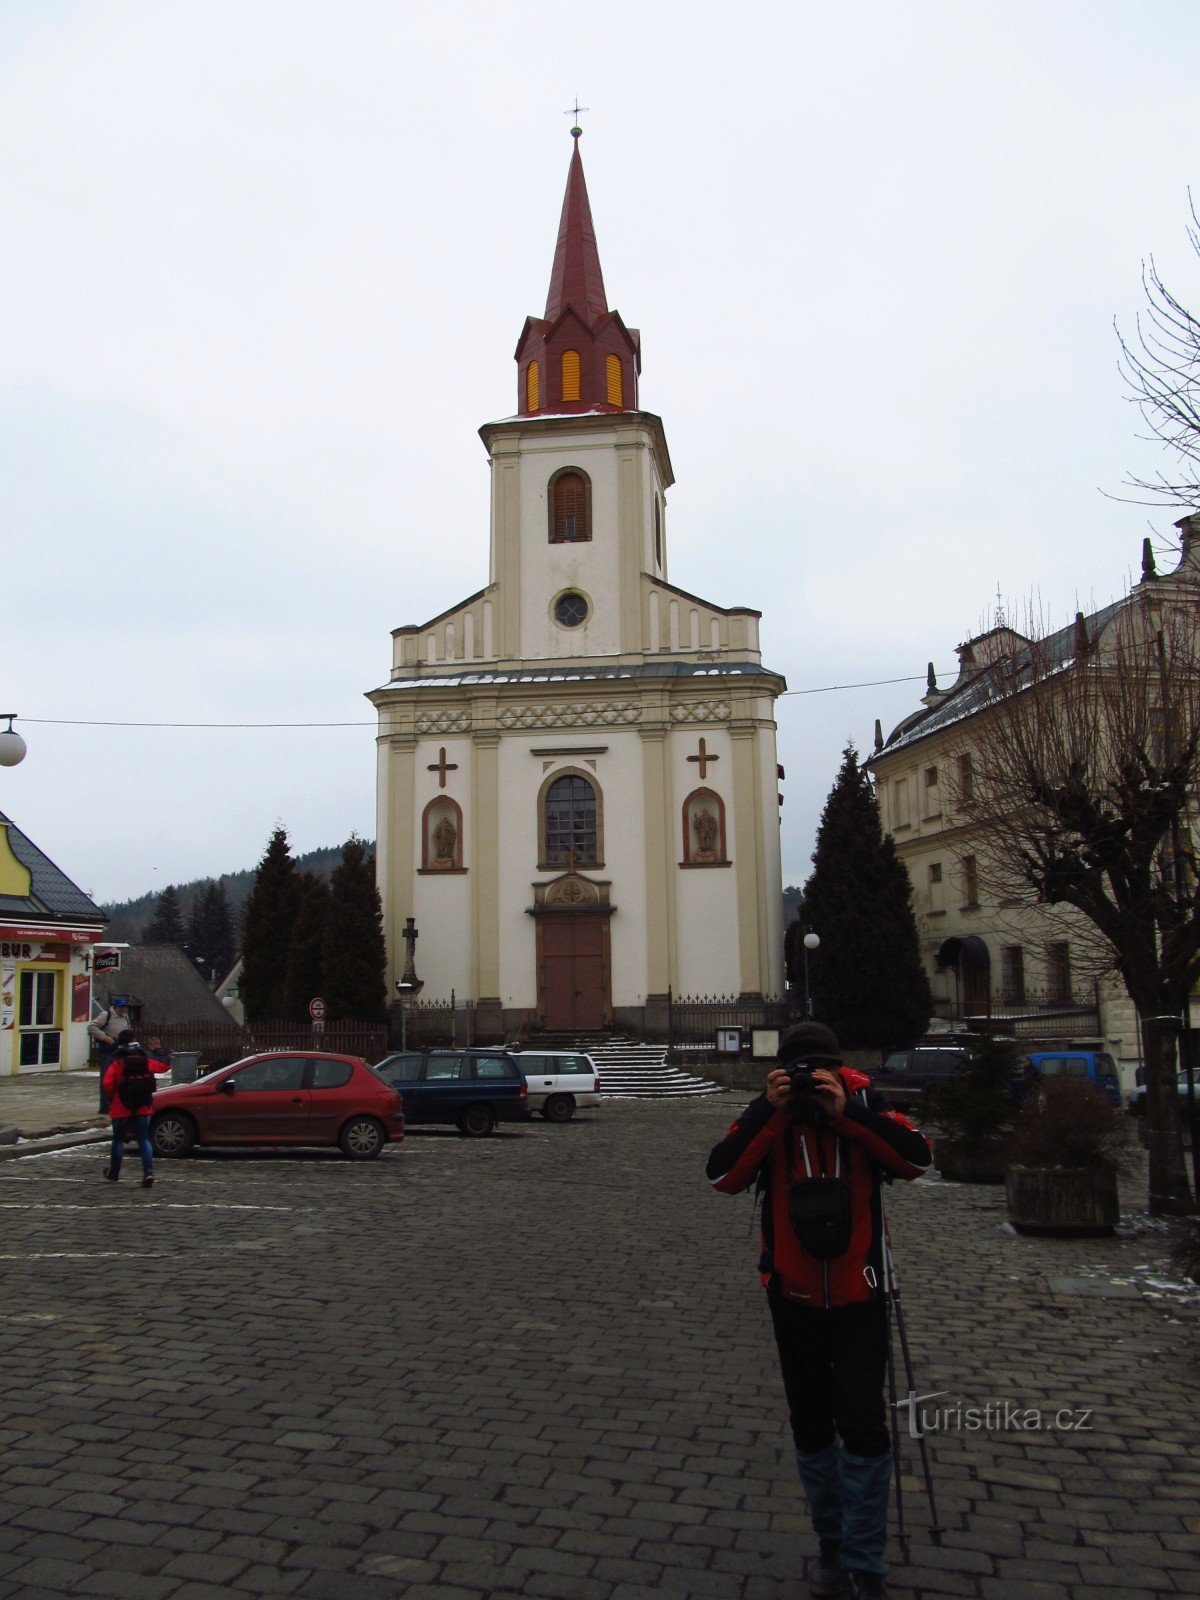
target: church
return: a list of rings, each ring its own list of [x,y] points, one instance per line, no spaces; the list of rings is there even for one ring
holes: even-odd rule
[[[490,464],[490,552],[487,584],[445,612],[394,631],[391,678],[368,696],[378,712],[378,876],[389,955],[389,990],[404,969],[404,921],[415,918],[423,1000],[472,1002],[477,1039],[499,1039],[523,1031],[630,1030],[654,1038],[664,1033],[668,993],[754,999],[783,995],[783,958],[779,794],[774,703],[786,683],[761,665],[758,610],[709,602],[670,582],[667,495],[674,481],[663,422],[640,406],[641,337],[607,301],[580,151],[580,129],[572,128],[573,145],[544,315],[526,318],[516,346],[516,413],[479,429]]]

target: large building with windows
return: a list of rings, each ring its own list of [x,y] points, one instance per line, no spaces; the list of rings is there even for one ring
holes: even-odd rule
[[[782,917],[775,700],[785,683],[761,665],[757,611],[705,601],[668,581],[667,494],[674,479],[662,421],[640,407],[641,336],[607,303],[576,130],[545,312],[526,319],[517,345],[518,411],[480,429],[491,469],[490,563],[487,586],[425,623],[395,629],[391,676],[368,696],[378,710],[378,867],[393,981],[403,971],[405,918],[417,922],[423,999],[472,1001],[479,1037],[499,1037],[523,1028],[576,1031],[613,1026],[660,1028],[668,993],[766,997],[782,993]]]

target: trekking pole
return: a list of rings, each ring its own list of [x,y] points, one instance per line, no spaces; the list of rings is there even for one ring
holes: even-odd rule
[[[892,1419],[891,1438],[897,1531],[896,1537],[905,1561],[909,1560],[908,1535],[904,1520],[901,1448],[896,1418],[897,1410],[897,1395],[894,1350],[893,1344],[891,1300],[885,1286],[884,1296],[887,1338],[887,1375],[890,1410]]]
[[[880,1212],[883,1225],[883,1263],[885,1283],[885,1296],[890,1307],[894,1309],[896,1326],[899,1336],[908,1385],[912,1430],[917,1440],[931,1519],[930,1536],[934,1545],[940,1547],[943,1530],[938,1518],[927,1444],[917,1418],[915,1376],[901,1302],[899,1286],[891,1244],[890,1229],[883,1207],[882,1184],[880,1190]],[[897,1511],[899,1522],[899,1495]]]

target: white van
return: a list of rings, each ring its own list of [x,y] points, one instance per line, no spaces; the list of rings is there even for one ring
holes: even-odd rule
[[[528,1103],[531,1110],[540,1111],[545,1119],[555,1122],[566,1122],[573,1117],[577,1106],[595,1107],[600,1104],[598,1071],[589,1055],[580,1052],[538,1051],[518,1051],[516,1056],[528,1084]]]

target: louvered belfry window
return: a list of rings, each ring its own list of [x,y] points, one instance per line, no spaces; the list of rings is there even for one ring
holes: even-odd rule
[[[590,865],[597,861],[597,811],[595,791],[587,779],[571,775],[560,778],[552,784],[545,797],[545,862],[554,865]]]
[[[535,360],[530,362],[526,372],[526,410],[532,412],[539,409],[540,402],[539,383],[539,363]]]
[[[580,401],[581,371],[580,353],[575,350],[566,350],[562,357],[562,400],[567,403]]]
[[[623,391],[622,364],[619,356],[611,354],[606,357],[606,378],[608,403],[618,407],[623,406]]]
[[[581,473],[568,471],[560,474],[553,483],[552,542],[585,542],[591,538],[588,498],[588,485]]]

